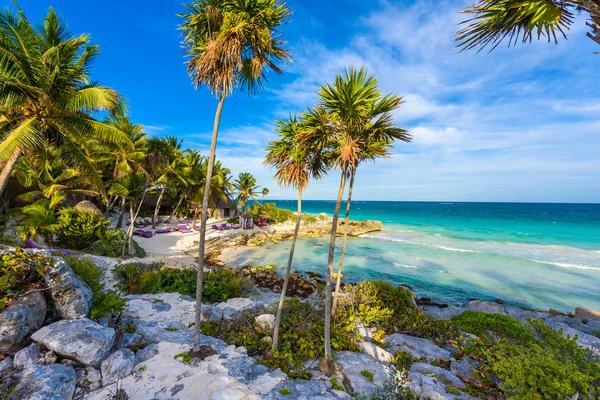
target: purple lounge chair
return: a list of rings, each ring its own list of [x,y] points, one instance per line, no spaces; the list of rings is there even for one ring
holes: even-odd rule
[[[232,229],[226,224],[222,224],[221,227],[222,230],[227,230]]]
[[[189,233],[194,232],[188,228],[187,225],[183,224],[180,225],[178,225],[176,229],[180,232],[183,233]]]
[[[140,236],[146,238],[150,238],[153,236],[151,232],[146,231],[139,229],[133,232],[134,235]]]
[[[224,229],[223,228],[217,225],[212,225],[212,229],[220,231]]]
[[[240,229],[240,226],[236,224],[232,224],[231,227],[231,229]]]
[[[45,248],[37,244],[30,239],[28,239],[25,243],[25,244],[28,248],[33,249],[48,250],[61,253],[64,255],[70,255],[74,254],[70,251],[61,249],[47,248]]]
[[[172,227],[168,226],[163,228],[155,230],[155,234],[161,234],[168,233],[172,231]]]

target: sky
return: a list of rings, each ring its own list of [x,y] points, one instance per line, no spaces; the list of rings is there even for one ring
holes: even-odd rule
[[[270,199],[294,199],[295,192],[279,187],[272,181],[273,171],[262,165],[266,143],[276,138],[273,121],[315,105],[318,86],[331,81],[348,66],[364,67],[377,76],[382,90],[403,96],[404,103],[395,114],[395,122],[413,135],[413,142],[396,144],[391,158],[359,167],[353,197],[358,200],[549,202],[600,202],[600,55],[593,55],[599,46],[586,37],[585,17],[580,15],[565,40],[556,45],[541,41],[508,49],[502,44],[494,53],[457,52],[452,39],[462,18],[458,11],[475,0],[360,1],[356,0],[287,0],[293,15],[282,29],[294,61],[283,66],[284,75],[270,73],[264,91],[255,97],[239,91],[225,101],[216,156],[236,175],[244,171],[253,173],[260,185],[270,189]],[[185,10],[180,0],[96,0],[20,0],[20,4],[32,21],[40,21],[50,5],[66,19],[73,34],[89,33],[102,50],[94,66],[91,77],[127,97],[130,116],[152,136],[172,135],[184,139],[184,147],[198,149],[207,155],[217,101],[203,88],[195,89],[185,69],[180,32],[176,29],[183,20],[175,15]],[[327,178],[311,183],[303,198],[307,199],[336,199],[340,172],[332,171]]]

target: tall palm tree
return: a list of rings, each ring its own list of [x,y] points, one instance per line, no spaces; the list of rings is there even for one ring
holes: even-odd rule
[[[265,187],[264,187],[261,192],[262,196],[261,201],[262,204],[264,201],[264,197],[268,195],[269,193],[269,189]]]
[[[276,0],[248,0],[242,1],[220,0],[195,0],[190,4],[186,4],[187,13],[179,15],[185,19],[181,27],[184,37],[183,41],[188,50],[190,58],[187,63],[189,73],[195,86],[206,86],[213,96],[219,99],[214,122],[209,155],[205,190],[202,205],[202,214],[199,245],[198,274],[194,344],[193,352],[198,354],[200,349],[201,299],[202,293],[205,247],[206,221],[208,217],[208,206],[219,124],[225,99],[238,87],[251,93],[257,93],[262,87],[269,69],[281,74],[278,63],[290,59],[288,52],[284,47],[285,43],[278,29],[291,14],[284,1]]]
[[[237,192],[237,197],[236,201],[239,207],[245,210],[246,209],[246,205],[249,200],[254,200],[258,195],[257,191],[259,187],[253,175],[247,172],[240,172],[237,178],[234,182],[234,186]]]
[[[585,12],[590,16],[587,23],[591,31],[586,35],[600,45],[600,0],[526,0],[522,1],[506,0],[481,0],[461,11],[470,16],[462,23],[467,25],[458,32],[455,39],[460,50],[467,50],[479,48],[479,52],[490,45],[491,51],[507,38],[509,46],[532,41],[535,35],[539,41],[543,36],[550,42],[558,43],[558,36],[567,37],[566,33],[570,28],[577,12]]]
[[[132,255],[133,253],[132,238],[135,227],[134,221],[136,220],[148,190],[149,180],[145,174],[133,171],[126,175],[118,182],[113,183],[109,191],[111,195],[121,196],[129,201],[130,216],[129,217],[131,222],[127,230],[127,240],[124,245],[122,254]]]
[[[116,111],[120,105],[119,95],[113,90],[90,81],[89,71],[93,61],[99,52],[98,47],[89,45],[89,35],[73,36],[68,30],[65,22],[50,8],[42,24],[37,28],[33,27],[22,10],[18,8],[16,14],[8,10],[0,11],[0,108],[0,163],[4,163],[0,178],[0,195],[3,191],[20,155],[39,148],[47,139],[62,147],[72,160],[101,193],[105,198],[106,192],[101,177],[81,147],[86,139],[93,138],[101,141],[120,142],[131,145],[129,140],[120,130],[91,118],[91,113],[98,111]]]
[[[370,142],[367,135],[366,140],[358,151],[360,152],[356,158],[356,164],[350,167],[350,178],[347,199],[344,223],[344,229],[336,280],[336,284],[332,304],[332,316],[336,314],[337,301],[341,287],[342,275],[345,254],[347,246],[349,216],[350,214],[353,189],[357,170],[360,163],[366,161],[374,161],[378,158],[388,158],[391,145],[387,139]],[[397,139],[408,143],[412,138],[406,133],[403,135],[398,135]],[[390,120],[388,126],[379,127],[379,129],[386,129],[393,126]],[[369,126],[365,126],[361,129],[369,130]]]
[[[203,174],[202,169],[202,165],[203,159],[198,150],[188,149],[183,152],[182,157],[182,178],[186,181],[185,185],[181,184],[177,187],[177,192],[180,193],[178,201],[174,207],[169,217],[166,221],[166,223],[170,223],[175,214],[180,207],[189,195],[191,189],[195,186],[199,185]]]
[[[383,95],[379,88],[377,79],[363,68],[359,70],[350,67],[343,74],[338,74],[333,83],[321,86],[317,108],[306,113],[306,127],[300,138],[302,143],[311,143],[322,148],[330,147],[335,160],[335,166],[341,170],[340,183],[332,220],[332,228],[330,237],[325,290],[325,324],[324,334],[325,351],[320,367],[326,374],[332,375],[338,367],[332,357],[331,346],[331,315],[332,299],[331,286],[335,246],[340,208],[347,178],[359,161],[360,149],[366,147],[367,142],[390,141],[404,138],[407,131],[393,126],[392,112],[402,103],[401,97],[391,94]]]
[[[279,331],[284,301],[289,281],[296,243],[301,221],[302,195],[308,185],[311,178],[318,179],[324,175],[328,167],[327,158],[317,149],[298,143],[299,123],[296,116],[286,119],[280,119],[276,121],[276,132],[280,135],[278,139],[268,144],[264,164],[276,168],[275,179],[279,186],[295,188],[298,194],[298,214],[283,283],[274,326],[272,349],[273,354],[277,349],[278,345]]]
[[[182,142],[175,137],[170,136],[161,139],[162,144],[159,148],[161,164],[157,168],[159,175],[154,182],[161,188],[156,203],[151,227],[156,228],[158,222],[158,218],[161,205],[166,192],[170,187],[174,188],[178,185],[187,185],[183,176],[185,172],[183,162],[183,155],[181,151]]]

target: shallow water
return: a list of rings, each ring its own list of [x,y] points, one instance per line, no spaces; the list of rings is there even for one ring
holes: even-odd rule
[[[493,300],[498,298],[516,305],[543,309],[556,308],[568,311],[575,307],[600,308],[600,205],[554,204],[441,203],[367,202],[355,202],[350,218],[383,220],[384,231],[349,239],[343,277],[348,281],[378,279],[410,285],[418,295],[454,304],[462,303],[470,298]],[[328,237],[299,239],[293,266],[298,270],[325,273]],[[290,242],[282,242],[246,251],[237,256],[234,263],[255,265],[274,264],[283,266],[287,260]],[[334,203],[326,201],[306,201],[303,206],[304,211],[311,213],[325,212],[331,214]],[[278,206],[294,210],[295,202],[279,201]],[[338,252],[341,243],[338,239]]]

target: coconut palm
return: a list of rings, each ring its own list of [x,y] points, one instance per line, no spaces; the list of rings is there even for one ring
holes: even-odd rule
[[[122,254],[132,255],[133,253],[132,238],[135,227],[135,222],[148,191],[149,180],[145,174],[132,171],[126,175],[118,182],[113,183],[109,191],[110,195],[120,196],[128,200],[129,200],[130,224],[127,231],[127,240],[124,246]]]
[[[186,186],[187,183],[184,177],[185,169],[183,162],[183,155],[181,151],[182,142],[175,137],[171,137],[161,138],[162,145],[159,148],[161,164],[156,168],[160,175],[157,177],[155,183],[161,188],[156,203],[152,223],[153,230],[158,223],[158,217],[161,205],[166,192],[169,188],[173,189],[180,185]]]
[[[295,116],[291,116],[287,119],[276,120],[276,132],[280,135],[278,139],[269,143],[264,163],[276,169],[275,178],[278,185],[295,189],[298,194],[298,216],[295,227],[283,284],[274,325],[272,348],[273,353],[277,350],[282,311],[291,271],[296,242],[302,218],[302,194],[308,185],[311,178],[318,179],[324,175],[328,167],[327,159],[321,152],[306,145],[302,145],[297,141],[300,124]]]
[[[65,194],[56,190],[49,198],[44,197],[31,204],[24,206],[21,210],[21,219],[16,232],[24,241],[31,238],[35,240],[41,235],[47,241],[51,241],[54,232],[58,229],[60,225],[57,220],[56,209],[65,199]]]
[[[231,181],[231,173],[229,169],[222,166],[221,162],[217,160],[214,165],[212,173],[208,207],[213,209],[216,207],[218,200],[228,201],[233,189],[233,184]],[[206,171],[208,163],[204,160],[201,166],[201,179],[194,192],[192,198],[195,212],[192,224],[192,229],[194,229],[196,224],[198,211],[202,208],[202,204],[204,196],[205,187]]]
[[[237,192],[237,196],[236,200],[238,207],[245,210],[248,200],[254,200],[258,195],[257,191],[259,187],[253,175],[247,172],[239,173],[238,178],[234,182],[234,187]]]
[[[269,193],[269,189],[265,187],[264,187],[261,192],[262,196],[261,201],[262,204],[264,201],[264,197],[268,195]]]
[[[169,217],[166,221],[166,223],[170,223],[175,214],[180,207],[189,195],[190,190],[195,186],[199,185],[202,174],[203,176],[202,167],[202,163],[203,159],[198,150],[192,150],[188,149],[183,152],[182,157],[182,178],[186,181],[185,185],[181,184],[177,187],[177,193],[180,193],[178,201],[174,207]]]
[[[600,0],[526,0],[522,1],[506,0],[481,0],[461,11],[470,17],[462,23],[467,25],[456,34],[457,47],[463,50],[468,50],[478,48],[479,52],[490,45],[490,52],[497,47],[502,41],[507,40],[509,46],[513,46],[520,42],[524,43],[531,42],[535,36],[538,40],[544,37],[550,42],[558,43],[558,37],[567,38],[566,33],[570,28],[577,12],[585,12],[590,16],[587,24],[591,30],[586,35],[600,45]]]
[[[181,27],[184,36],[183,41],[190,57],[187,63],[189,73],[195,86],[206,86],[213,96],[219,99],[215,117],[207,168],[206,184],[202,206],[202,214],[199,245],[198,272],[194,345],[193,352],[197,354],[200,350],[201,303],[204,265],[206,222],[208,215],[208,206],[219,124],[225,99],[238,87],[251,93],[257,93],[262,87],[269,69],[281,74],[278,63],[289,59],[284,40],[277,30],[291,14],[284,1],[276,0],[248,0],[242,1],[220,0],[195,0],[190,4],[186,4],[187,13],[179,15],[185,19]]]
[[[392,111],[399,107],[402,101],[401,97],[391,94],[383,95],[378,86],[377,79],[363,68],[359,70],[349,68],[342,74],[337,75],[333,84],[327,84],[321,87],[317,109],[308,111],[305,115],[305,127],[300,137],[301,143],[310,143],[321,148],[330,148],[335,161],[335,165],[341,172],[340,183],[332,220],[332,228],[330,238],[325,291],[325,351],[320,367],[327,374],[334,374],[337,366],[332,357],[331,348],[331,309],[332,303],[331,282],[332,278],[336,235],[340,208],[347,178],[359,161],[360,150],[366,148],[368,144],[383,141],[391,142],[395,139],[407,140],[406,131],[393,125]]]
[[[129,139],[118,129],[92,118],[90,114],[97,111],[116,111],[120,105],[119,95],[113,90],[99,85],[89,79],[89,69],[99,52],[98,47],[89,45],[89,35],[73,36],[68,30],[65,22],[50,8],[42,24],[36,28],[32,26],[23,11],[19,7],[16,14],[7,9],[0,12],[0,107],[0,163],[4,163],[0,179],[0,195],[3,191],[20,155],[39,149],[48,139],[63,148],[68,156],[105,197],[106,192],[101,178],[83,149],[83,144],[90,138],[102,141],[129,143]]]
[[[360,163],[367,161],[374,161],[379,158],[388,158],[391,145],[387,140],[380,140],[373,142],[365,141],[364,145],[359,151],[356,165],[352,165],[349,172],[350,176],[345,214],[343,238],[336,279],[336,283],[332,305],[332,317],[336,312],[337,301],[341,287],[342,274],[345,254],[347,246],[349,216],[350,214],[353,189],[357,170]],[[398,138],[405,142],[410,141],[410,137],[406,134]],[[368,129],[368,127],[363,128]]]

